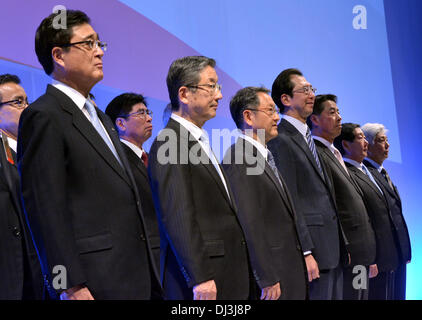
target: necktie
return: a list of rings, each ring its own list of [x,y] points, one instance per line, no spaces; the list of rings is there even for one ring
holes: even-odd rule
[[[142,153],[142,154],[141,158],[146,168],[147,166],[148,168],[148,157],[145,151]]]
[[[346,166],[342,157],[341,154],[338,149],[334,147],[334,154],[335,156],[342,166],[346,173],[350,176]]]
[[[315,159],[318,167],[320,171],[322,176],[323,176],[323,172],[316,149],[313,139],[312,139],[309,127],[307,128],[306,137],[307,143],[313,156]]]
[[[392,190],[394,191],[394,187],[392,182],[387,172],[384,168],[382,168],[381,173],[384,177]]]
[[[370,179],[375,185],[379,190],[381,193],[382,195],[383,193],[381,189],[376,182],[374,178],[366,166],[362,163],[362,168],[364,172]]]
[[[200,137],[199,139],[204,145],[207,154],[215,168],[218,173],[223,184],[225,188],[229,199],[231,200],[230,196],[225,179],[222,172],[218,162],[211,148],[209,141],[208,136],[206,132],[204,132]]]
[[[284,190],[284,189],[283,185],[279,176],[278,170],[276,166],[274,158],[270,150],[268,150],[267,157],[267,161],[274,174],[279,182],[282,189]]]
[[[91,120],[91,122],[96,130],[104,141],[120,164],[121,166],[122,164],[115,148],[111,141],[108,137],[98,117],[97,113],[93,104],[87,99],[85,104],[84,106],[88,112],[90,116]]]

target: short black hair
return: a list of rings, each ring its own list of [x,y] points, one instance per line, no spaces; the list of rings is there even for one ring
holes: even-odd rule
[[[11,83],[20,84],[21,82],[20,78],[18,76],[10,74],[3,74],[1,75],[0,76],[0,85],[6,84],[7,83]],[[1,94],[0,92],[0,100],[2,99]]]
[[[187,56],[176,60],[172,63],[169,69],[166,81],[168,89],[170,99],[172,107],[172,111],[176,111],[179,109],[179,105],[178,92],[180,87],[185,86],[193,86],[198,84],[200,80],[200,72],[208,66],[215,68],[216,63],[214,59],[202,56]]]
[[[332,101],[336,103],[337,105],[337,100],[338,100],[337,96],[332,94],[322,94],[316,96],[313,108],[313,110],[312,114],[320,116],[319,115],[323,112],[324,108],[323,104],[327,101]],[[307,123],[310,129],[312,129],[313,125],[311,120],[311,116],[310,115],[307,119]]]
[[[52,49],[55,47],[60,47],[70,43],[70,40],[73,35],[73,27],[90,23],[90,19],[84,12],[77,10],[65,10],[66,18],[66,29],[54,28],[53,23],[56,16],[63,14],[60,10],[58,13],[53,13],[43,20],[37,29],[35,37],[35,50],[39,61],[47,75],[50,75],[54,69],[54,65],[52,55]]]
[[[292,92],[294,85],[291,81],[291,76],[295,75],[304,76],[300,70],[294,68],[290,68],[285,70],[280,73],[274,81],[272,86],[271,95],[275,103],[279,108],[280,112],[284,112],[285,107],[281,101],[281,97],[284,93],[292,97],[293,93]]]
[[[334,145],[340,152],[343,156],[345,153],[345,151],[342,145],[343,140],[351,142],[353,142],[355,139],[354,129],[361,127],[360,126],[359,124],[351,123],[345,123],[343,124],[342,125],[341,134],[337,137],[334,140]]]
[[[230,109],[231,115],[238,129],[242,129],[244,122],[243,113],[245,109],[252,108],[259,106],[260,102],[258,95],[259,92],[268,93],[271,91],[264,87],[245,87],[237,92],[232,98],[230,102]]]
[[[108,105],[105,112],[111,119],[114,125],[116,126],[115,122],[118,117],[125,116],[131,112],[132,108],[135,104],[141,103],[147,106],[147,103],[145,98],[143,95],[134,93],[124,93],[115,97]]]

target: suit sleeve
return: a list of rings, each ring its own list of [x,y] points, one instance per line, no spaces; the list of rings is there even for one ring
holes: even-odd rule
[[[51,281],[54,277],[53,270],[55,266],[64,266],[66,270],[66,280],[65,287],[69,288],[87,282],[81,265],[74,235],[71,215],[69,211],[66,187],[66,151],[63,134],[58,124],[53,120],[49,114],[28,108],[22,114],[19,127],[18,152],[19,169],[21,177],[21,188],[25,211],[44,269],[44,273],[48,273]]]
[[[265,222],[262,216],[262,212],[268,209],[265,205],[269,199],[265,194],[261,194],[266,190],[258,189],[246,172],[246,166],[238,165],[233,161],[231,165],[222,165],[227,174],[231,189],[232,189],[237,207],[237,213],[246,237],[247,245],[254,276],[261,289],[275,284],[280,281],[276,270],[273,265],[274,261],[271,250],[271,246],[266,237],[266,231]],[[250,199],[256,199],[251,202]]]
[[[190,166],[189,164],[160,164],[157,159],[157,151],[161,143],[155,143],[151,149],[148,168],[154,197],[154,202],[162,229],[172,250],[175,255],[182,273],[189,287],[196,285],[214,278],[214,272],[212,266],[197,219],[198,214],[202,214],[196,208],[194,197],[194,190],[195,186],[192,185]]]
[[[276,165],[287,185],[297,213],[297,229],[303,252],[311,251],[315,248],[305,220],[303,206],[302,208],[298,190],[299,189],[297,174],[307,174],[298,168],[296,156],[291,150],[288,143],[279,135],[271,141],[269,141],[268,146],[274,156]]]

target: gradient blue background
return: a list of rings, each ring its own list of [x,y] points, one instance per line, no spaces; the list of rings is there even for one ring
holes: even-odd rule
[[[422,299],[422,282],[417,272],[422,268],[422,256],[420,188],[422,175],[419,169],[419,120],[422,114],[418,97],[421,88],[422,46],[420,36],[422,32],[422,2],[417,0],[341,0],[218,0],[203,2],[188,0],[168,0],[152,1],[132,0],[50,1],[19,0],[3,4],[0,13],[0,74],[8,72],[19,75],[30,100],[34,100],[43,93],[50,80],[41,69],[34,52],[34,34],[39,23],[58,4],[85,11],[92,18],[92,24],[103,40],[110,45],[104,57],[105,79],[93,89],[98,104],[103,110],[114,96],[126,91],[133,91],[147,95],[150,108],[154,111],[154,137],[162,127],[162,111],[168,102],[165,77],[171,61],[185,55],[202,54],[216,59],[224,96],[217,113],[217,117],[206,124],[205,128],[235,128],[229,114],[228,102],[237,90],[246,85],[263,85],[270,88],[274,79],[281,70],[291,67],[298,67],[320,93],[335,93],[339,98],[339,106],[344,122],[381,122],[389,129],[390,157],[385,164],[401,193],[405,215],[411,236],[413,260],[408,266],[407,299]],[[352,11],[357,4],[367,8],[367,30],[354,30],[352,23],[354,15]],[[148,150],[153,138],[145,144]]]

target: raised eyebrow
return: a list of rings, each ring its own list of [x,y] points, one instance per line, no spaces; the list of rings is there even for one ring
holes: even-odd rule
[[[89,39],[96,40],[100,40],[100,38],[98,34],[99,33],[95,33],[91,34],[83,38],[83,42],[85,40],[91,40]]]

